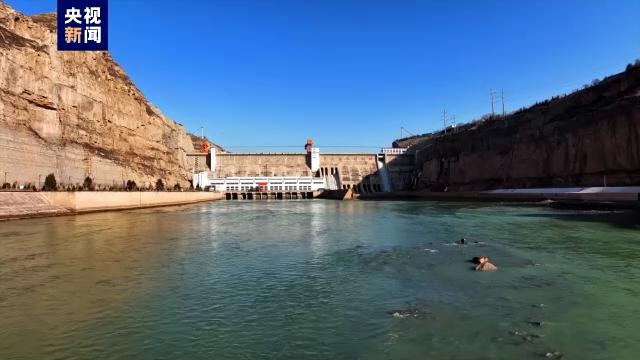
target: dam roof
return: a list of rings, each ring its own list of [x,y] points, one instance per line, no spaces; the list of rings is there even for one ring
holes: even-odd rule
[[[233,156],[266,155],[280,155],[284,156],[291,155],[306,155],[306,152],[216,152],[216,156]],[[335,155],[333,156],[342,155],[348,156],[351,155],[377,155],[382,153],[376,152],[320,152],[319,155]],[[203,156],[208,155],[207,153],[187,153],[188,156]],[[389,155],[394,155],[398,156],[407,155],[413,156],[413,154],[400,153],[402,154],[386,154]]]

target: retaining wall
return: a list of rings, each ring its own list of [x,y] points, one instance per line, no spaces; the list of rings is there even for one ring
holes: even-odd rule
[[[36,192],[16,192],[0,191],[0,219],[13,218],[18,218],[34,216],[48,216],[64,214],[70,212],[66,207],[54,204],[46,197],[42,193]]]
[[[2,191],[0,195],[0,218],[19,218],[69,214],[96,211],[102,211],[187,204],[199,202],[219,200],[223,198],[223,194],[212,192],[94,192],[90,191],[74,192],[40,192]]]
[[[42,194],[50,200],[52,204],[60,205],[70,210],[77,212],[81,212],[101,210],[122,209],[145,207],[174,205],[216,200],[223,199],[223,194],[212,192],[97,192],[83,191],[81,192],[43,192]]]

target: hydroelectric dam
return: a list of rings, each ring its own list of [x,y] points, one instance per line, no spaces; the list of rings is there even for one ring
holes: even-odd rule
[[[224,193],[227,199],[282,199],[315,198],[324,190],[347,190],[355,194],[361,194],[398,191],[407,189],[415,179],[416,169],[416,159],[414,155],[406,153],[407,148],[383,148],[378,152],[335,152],[321,153],[320,148],[314,146],[309,139],[304,152],[270,153],[260,152],[226,152],[203,146],[203,152],[187,154],[189,165],[193,174],[193,186]]]

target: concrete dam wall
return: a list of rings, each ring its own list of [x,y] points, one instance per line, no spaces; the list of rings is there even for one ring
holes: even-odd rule
[[[415,171],[414,155],[403,155],[368,153],[321,153],[319,169],[314,172],[311,167],[309,155],[305,153],[215,153],[215,164],[212,164],[211,154],[189,154],[189,165],[194,173],[206,171],[210,173],[209,178],[244,177],[310,176],[325,177],[328,189],[354,189],[356,193],[367,192],[397,191],[404,190]],[[390,189],[385,189],[380,163],[385,171]]]

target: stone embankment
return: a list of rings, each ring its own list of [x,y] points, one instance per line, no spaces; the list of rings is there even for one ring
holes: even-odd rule
[[[70,192],[42,192],[20,191],[0,191],[0,220],[75,214],[91,212],[180,205],[223,199],[222,193],[206,192],[106,192],[92,191]]]
[[[4,191],[0,193],[0,219],[17,218],[22,218],[34,216],[51,216],[68,214],[71,211],[63,206],[52,203],[44,193],[34,192],[8,192]]]

